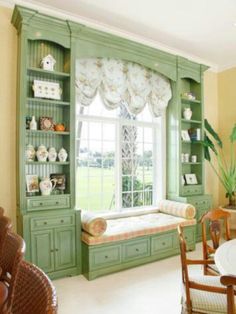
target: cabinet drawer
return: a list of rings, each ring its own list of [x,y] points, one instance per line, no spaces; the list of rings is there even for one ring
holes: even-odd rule
[[[152,254],[156,254],[162,251],[165,251],[174,248],[174,234],[168,234],[164,235],[156,237],[152,237],[151,242],[151,250]]]
[[[44,228],[55,227],[59,227],[63,226],[74,225],[75,219],[74,220],[74,215],[68,215],[66,216],[53,217],[47,218],[49,217],[43,218],[32,218],[31,221],[31,230],[39,230]]]
[[[188,185],[190,186],[183,186],[182,189],[182,194],[183,196],[194,195],[199,195],[203,193],[203,189],[202,185],[192,185],[194,186]]]
[[[69,194],[68,196],[62,195],[64,196],[44,197],[45,196],[34,198],[28,198],[27,201],[27,210],[30,211],[43,210],[52,209],[69,208],[70,206],[70,198]]]
[[[121,263],[121,246],[116,246],[112,247],[108,247],[96,249],[92,250],[90,254],[90,270],[95,269],[116,265]]]
[[[125,244],[123,246],[123,257],[124,261],[129,261],[138,258],[142,257],[146,257],[150,255],[150,247],[149,243],[150,243],[149,239],[142,239],[131,243]]]

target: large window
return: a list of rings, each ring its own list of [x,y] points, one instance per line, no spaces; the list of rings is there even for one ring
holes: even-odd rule
[[[147,105],[141,113],[134,115],[130,114],[125,105],[119,106],[117,109],[111,110],[106,109],[98,93],[91,105],[87,106],[77,105],[76,126],[77,160],[76,185],[76,200],[77,206],[83,209],[92,211],[121,210],[124,208],[133,208],[154,206],[159,198],[163,197],[165,181],[164,164],[164,143],[163,128],[164,116],[160,117],[154,118]]]

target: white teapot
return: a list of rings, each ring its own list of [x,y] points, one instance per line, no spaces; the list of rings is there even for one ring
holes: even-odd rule
[[[26,148],[25,154],[26,160],[27,161],[34,161],[36,152],[35,151],[34,147],[32,146],[34,145],[28,144]]]
[[[37,152],[36,153],[37,158],[39,162],[43,162],[47,161],[48,156],[48,152],[45,146],[46,145],[42,145],[42,143],[38,148]]]
[[[57,157],[57,153],[55,148],[54,147],[50,147],[48,153],[48,160],[52,162],[55,162]]]
[[[63,148],[61,148],[58,154],[59,161],[61,162],[65,162],[67,159],[67,155],[68,157],[67,151]]]
[[[54,188],[55,188],[57,179],[51,179],[51,180],[47,177],[46,177],[42,179],[39,185],[42,196],[49,196]]]

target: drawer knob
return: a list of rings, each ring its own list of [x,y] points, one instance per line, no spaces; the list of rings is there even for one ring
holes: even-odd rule
[[[105,258],[106,259],[109,257],[106,255]]]
[[[47,225],[47,222],[45,220],[44,225]]]
[[[56,201],[56,205],[60,204],[58,203],[60,202]]]
[[[58,250],[60,249],[55,249],[56,252],[60,251]]]
[[[140,249],[136,248],[136,251],[139,252],[139,250]]]
[[[41,202],[38,204],[41,206],[44,204]]]
[[[49,251],[52,253],[55,251],[52,249]]]
[[[61,223],[64,223],[64,220],[62,218]]]
[[[167,244],[164,242],[162,242],[163,247],[165,245]]]

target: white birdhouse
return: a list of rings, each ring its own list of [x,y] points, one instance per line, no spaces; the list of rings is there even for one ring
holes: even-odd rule
[[[56,62],[56,60],[52,57],[53,56],[49,54],[49,55],[46,56],[42,59],[40,64],[43,69],[46,70],[52,71],[54,70],[54,66]]]

